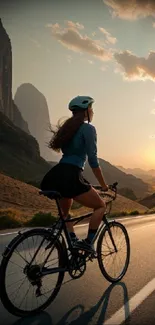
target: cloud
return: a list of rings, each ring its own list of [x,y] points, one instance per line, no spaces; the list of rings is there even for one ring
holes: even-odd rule
[[[128,20],[135,20],[139,18],[144,18],[150,16],[151,16],[155,17],[155,0],[103,0],[104,3],[109,7],[113,17],[117,17]]]
[[[106,61],[111,59],[112,55],[111,51],[104,48],[99,40],[96,40],[92,39],[86,35],[83,36],[75,26],[78,23],[74,24],[73,22],[73,27],[62,28],[58,23],[54,24],[47,24],[46,26],[51,28],[51,30],[53,37],[59,41],[62,45],[75,52],[83,53],[87,53],[99,59],[99,60]],[[71,25],[71,22],[68,23]]]
[[[53,28],[53,25],[54,27],[59,29],[60,27],[61,26],[57,23],[53,24],[49,24],[49,23],[44,26],[50,28],[50,27]]]
[[[77,22],[78,23],[75,23],[71,21],[66,21],[68,27],[70,28],[77,29],[81,29],[79,30],[84,29],[84,26],[81,24]]]
[[[102,27],[99,27],[99,29],[106,37],[106,43],[108,44],[109,43],[114,44],[118,41],[117,40],[114,36],[113,38],[112,35],[106,30]]]
[[[115,52],[114,57],[117,62],[121,68],[121,72],[124,74],[125,78],[132,80],[144,80],[148,79],[154,81],[155,81],[155,52],[151,51],[146,58],[142,57],[139,57],[133,54],[129,51],[122,51],[124,52],[116,53]]]

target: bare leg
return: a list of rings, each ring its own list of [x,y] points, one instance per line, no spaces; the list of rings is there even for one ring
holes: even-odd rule
[[[74,198],[74,200],[87,207],[95,209],[94,210],[94,212],[91,217],[89,224],[89,229],[94,229],[94,230],[98,228],[102,219],[104,213],[106,209],[106,207],[105,203],[94,188],[91,188],[89,191],[82,194]]]
[[[68,216],[68,214],[73,202],[73,199],[68,198],[64,198],[60,200],[60,205],[63,215],[63,216],[65,220]],[[73,223],[71,222],[67,222],[66,225],[69,232],[74,232]]]

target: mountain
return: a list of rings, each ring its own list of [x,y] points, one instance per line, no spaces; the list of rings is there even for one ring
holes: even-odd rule
[[[155,193],[154,193],[151,195],[146,197],[142,200],[139,200],[139,203],[144,205],[149,208],[150,208],[150,209],[155,207]]]
[[[40,155],[39,145],[34,137],[17,127],[2,113],[0,111],[0,172],[2,173],[15,178],[19,180],[33,184],[39,184],[39,183],[43,176],[51,167]]]
[[[119,167],[119,169],[127,174],[131,174],[141,179],[145,182],[149,184],[150,186],[151,192],[154,192],[155,190],[155,170],[153,169],[146,171],[139,168],[132,168],[134,169],[128,168],[126,169],[121,166],[117,166],[118,169]]]
[[[39,144],[40,149],[40,153],[43,158],[47,160],[57,160],[57,154],[52,150],[48,148],[48,143],[50,139],[51,135],[49,131],[50,123],[49,111],[46,99],[44,95],[35,87],[29,83],[24,83],[18,87],[14,97],[14,102],[19,108],[22,115],[27,122],[29,127],[30,133],[35,137]]]
[[[115,166],[124,172],[128,174],[131,174],[137,176],[150,176],[155,177],[155,170],[153,169],[147,171],[139,168],[125,168],[121,166]]]
[[[152,188],[146,183],[142,180],[134,176],[129,174],[129,175],[112,165],[108,162],[102,159],[99,159],[100,164],[105,180],[107,184],[111,184],[116,181],[118,181],[119,185],[118,184],[118,189],[124,188],[128,188],[132,190],[138,199],[142,199],[143,198],[147,195],[151,193]],[[84,174],[89,181],[93,184],[97,184],[97,181],[91,169],[88,164],[86,164],[84,172]]]
[[[0,20],[0,111],[6,115],[15,125],[21,128],[28,133],[29,133],[28,125],[27,124],[24,120],[16,105],[15,104],[12,99],[12,51],[11,42],[9,37],[6,31],[3,26],[1,19]]]
[[[152,169],[148,171],[148,174],[151,176],[155,177],[155,169]]]

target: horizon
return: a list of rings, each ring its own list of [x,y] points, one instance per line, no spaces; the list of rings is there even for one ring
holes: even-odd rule
[[[148,171],[155,168],[155,134],[154,130],[155,116],[155,95],[154,91],[155,71],[155,50],[153,46],[155,35],[155,16],[152,11],[148,12],[144,2],[133,12],[129,3],[125,12],[120,1],[100,1],[86,0],[84,4],[81,0],[77,4],[67,0],[65,4],[60,0],[54,3],[48,0],[38,4],[36,0],[32,3],[28,0],[25,5],[23,0],[19,3],[15,0],[10,7],[9,1],[6,0],[0,4],[1,19],[4,27],[11,40],[13,64],[13,76],[12,89],[13,99],[18,87],[24,83],[30,83],[44,95],[47,101],[51,123],[55,124],[59,118],[70,115],[67,109],[68,103],[72,97],[83,94],[92,96],[95,100],[94,108],[95,112],[93,122],[97,130],[98,140],[98,157],[107,161],[114,166],[122,166],[126,168],[138,168]]]

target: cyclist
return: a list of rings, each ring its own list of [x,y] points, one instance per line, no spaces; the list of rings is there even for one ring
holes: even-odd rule
[[[93,111],[92,104],[94,103],[94,99],[88,96],[77,96],[70,101],[68,108],[72,113],[72,117],[68,118],[61,126],[59,124],[57,131],[52,130],[53,135],[49,143],[50,148],[58,152],[62,151],[63,155],[59,162],[54,167],[50,169],[44,177],[41,183],[41,190],[54,190],[60,192],[62,198],[60,202],[61,207],[64,218],[67,218],[74,198],[74,200],[84,206],[94,209],[94,211],[90,219],[88,233],[87,237],[81,241],[76,237],[74,230],[73,223],[67,223],[67,227],[70,233],[71,238],[74,242],[74,246],[94,253],[94,248],[91,242],[96,233],[101,221],[106,208],[105,203],[94,188],[91,185],[83,176],[83,172],[87,156],[90,167],[99,183],[104,191],[108,191],[108,187],[105,182],[97,157],[97,135],[95,127],[91,124],[93,117]]]

